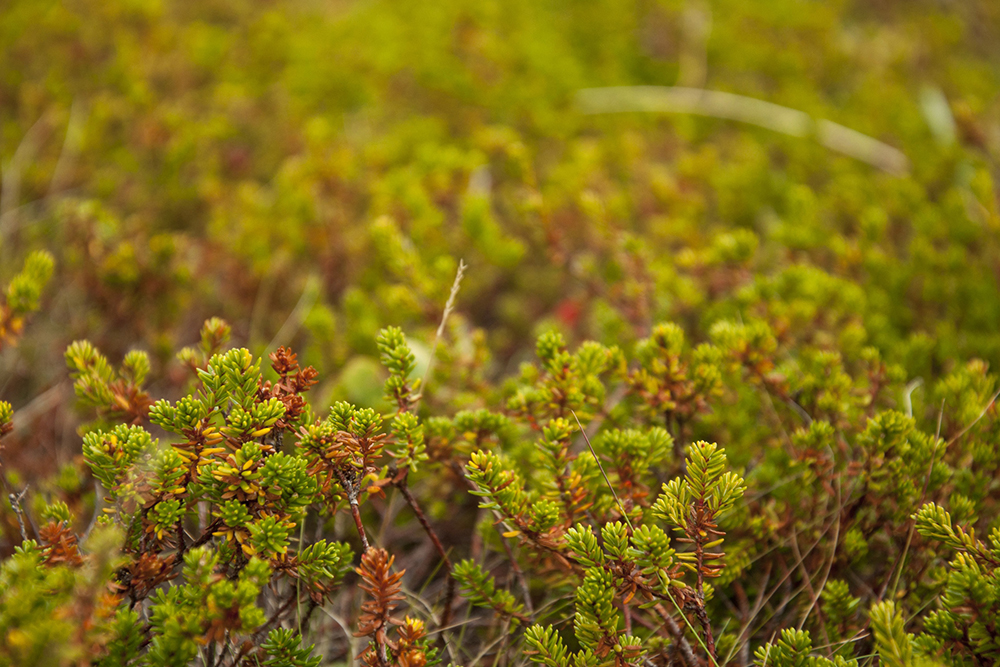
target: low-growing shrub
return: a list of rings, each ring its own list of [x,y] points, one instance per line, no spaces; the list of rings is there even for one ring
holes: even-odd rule
[[[129,352],[118,371],[89,342],[78,341],[66,353],[78,397],[97,419],[83,428],[82,457],[96,488],[70,504],[56,492],[34,495],[30,505],[12,495],[22,542],[0,568],[0,665],[319,665],[359,659],[371,667],[527,659],[545,665],[851,665],[875,655],[888,664],[990,664],[998,654],[994,623],[1000,543],[994,485],[997,428],[995,378],[976,362],[944,378],[930,391],[940,407],[917,414],[898,411],[908,389],[903,373],[866,348],[853,360],[803,344],[784,346],[764,321],[716,323],[707,342],[692,346],[676,324],[659,324],[629,352],[589,341],[571,351],[557,332],[538,337],[536,362],[482,395],[483,407],[450,413],[416,375],[416,359],[400,329],[383,329],[376,342],[388,374],[381,411],[338,401],[321,414],[307,400],[318,376],[285,347],[269,354],[270,372],[245,348],[228,348],[229,327],[213,319],[202,330],[202,342],[177,356],[192,373],[189,393],[175,401],[148,398],[146,354]],[[0,403],[0,430],[7,431],[13,411]]]
[[[1000,160],[1000,3],[692,0],[440,0],[434,3],[205,0],[7,0],[0,4],[0,520],[0,665],[397,665],[689,665],[983,665],[996,663],[997,508],[1000,219],[996,185]]]

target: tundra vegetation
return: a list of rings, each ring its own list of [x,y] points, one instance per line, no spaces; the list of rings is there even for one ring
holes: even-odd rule
[[[0,667],[310,667],[361,663],[367,667],[668,667],[980,666],[1000,663],[1000,246],[1000,2],[679,0],[361,2],[102,0],[6,0],[0,11]]]

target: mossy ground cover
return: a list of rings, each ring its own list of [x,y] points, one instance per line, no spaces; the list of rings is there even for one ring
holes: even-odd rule
[[[993,2],[614,1],[402,2],[10,0],[0,8],[0,457],[6,502],[0,512],[0,665],[414,665],[699,665],[994,664],[1000,651],[997,367],[1000,362],[1000,6]]]

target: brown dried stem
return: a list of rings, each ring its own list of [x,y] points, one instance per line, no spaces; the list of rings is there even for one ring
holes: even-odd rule
[[[361,518],[359,505],[357,499],[358,494],[356,487],[347,477],[339,467],[335,471],[341,485],[347,493],[352,515],[354,519],[360,538],[364,553],[370,549],[370,545]]]
[[[696,667],[700,664],[682,630],[675,620],[661,604],[655,604],[653,608],[664,622],[664,627],[672,638],[674,646],[676,646],[680,656],[687,667]]]
[[[414,513],[423,529],[428,536],[447,569],[447,581],[445,597],[445,603],[440,622],[443,638],[443,629],[449,625],[451,618],[453,601],[455,593],[455,581],[452,573],[453,565],[438,535],[429,522],[418,502],[409,489],[407,484],[408,470],[404,470],[400,473],[392,464],[389,470],[394,485],[399,491]]]

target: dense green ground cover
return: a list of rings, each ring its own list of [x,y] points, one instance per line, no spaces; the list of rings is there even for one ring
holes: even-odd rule
[[[325,665],[354,660],[371,639],[369,665],[478,664],[751,664],[771,665],[860,663],[992,665],[1000,651],[1000,535],[997,367],[1000,362],[1000,4],[989,2],[638,1],[425,3],[214,0],[7,0],[0,9],[0,286],[0,430],[5,493],[25,494],[1,511],[0,664],[307,664],[294,654],[299,631]],[[668,97],[669,110],[634,112],[625,90],[596,112],[594,87],[667,86],[741,95]],[[462,259],[466,265],[453,311],[437,332]],[[713,530],[726,531],[725,560],[714,558]],[[389,606],[412,620],[386,633]],[[578,433],[578,416],[608,477]],[[278,346],[298,352],[300,368]]]

